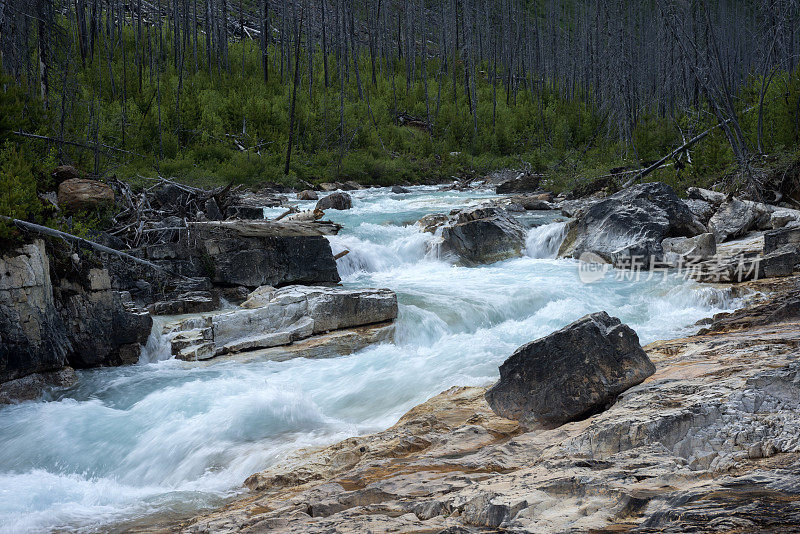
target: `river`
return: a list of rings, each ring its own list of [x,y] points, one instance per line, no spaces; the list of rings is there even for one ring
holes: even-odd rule
[[[432,187],[417,187],[409,194],[391,194],[386,188],[354,192],[353,210],[327,213],[345,229],[330,240],[334,252],[351,251],[337,262],[344,285],[352,287],[389,287],[398,293],[400,309],[395,343],[373,346],[350,356],[329,359],[199,365],[169,359],[157,335],[152,337],[137,366],[80,371],[78,386],[49,393],[45,400],[0,407],[0,533],[55,530],[101,531],[153,515],[171,517],[214,506],[242,490],[241,481],[300,447],[327,444],[348,436],[376,431],[390,426],[409,408],[454,385],[486,385],[498,377],[498,367],[518,346],[546,334],[590,312],[605,310],[635,328],[643,344],[688,333],[697,320],[738,305],[723,290],[686,281],[677,275],[630,281],[612,271],[592,285],[580,282],[577,261],[553,258],[563,229],[551,212],[529,212],[522,217],[530,229],[526,256],[486,266],[469,268],[457,266],[429,251],[432,236],[421,232],[412,224],[423,215],[476,204],[493,195],[489,192],[441,192]],[[301,208],[313,207],[314,202],[299,202]],[[270,217],[284,210],[265,210]]]

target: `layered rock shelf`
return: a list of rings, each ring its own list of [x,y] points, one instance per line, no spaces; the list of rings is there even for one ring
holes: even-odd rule
[[[393,291],[382,289],[352,290],[348,289],[310,286],[290,286],[280,289],[265,287],[253,292],[248,300],[239,309],[222,313],[198,316],[165,326],[165,334],[169,335],[173,354],[176,358],[189,361],[210,359],[223,354],[246,352],[286,345],[317,335],[368,325],[381,325],[385,327],[397,317],[397,298]],[[363,346],[351,339],[345,340],[339,335],[325,338],[332,346]],[[386,327],[377,332],[362,332],[365,339],[386,340],[389,336]],[[299,349],[296,354],[303,355]]]

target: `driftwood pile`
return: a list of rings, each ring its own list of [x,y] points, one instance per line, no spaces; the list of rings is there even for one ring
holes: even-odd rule
[[[118,204],[122,210],[113,217],[113,227],[108,233],[123,242],[126,247],[132,249],[158,242],[163,238],[165,233],[186,227],[187,222],[199,220],[221,220],[228,207],[235,204],[237,187],[230,185],[209,190],[189,186],[161,177],[151,186],[137,193],[127,184],[115,178],[107,181],[115,191]]]

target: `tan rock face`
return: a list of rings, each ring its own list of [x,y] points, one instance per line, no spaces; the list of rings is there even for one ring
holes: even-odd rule
[[[58,190],[58,203],[61,208],[69,212],[84,210],[113,204],[115,198],[113,190],[107,185],[95,180],[87,179],[73,178],[65,181],[60,184]]]
[[[660,532],[705,531],[748,532],[789,529],[800,522],[800,364],[796,357],[800,339],[800,320],[795,312],[775,323],[738,322],[734,332],[721,325],[722,332],[651,344],[644,348],[658,370],[643,383],[626,391],[611,408],[600,414],[550,430],[522,431],[515,422],[494,415],[483,398],[485,388],[453,388],[412,409],[392,428],[374,435],[352,438],[322,449],[299,451],[285,461],[247,479],[251,493],[222,510],[195,519],[179,528],[186,532],[430,532],[493,529],[532,533],[594,530]]]

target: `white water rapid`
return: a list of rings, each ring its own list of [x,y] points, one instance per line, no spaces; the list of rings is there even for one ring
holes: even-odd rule
[[[617,280],[612,269],[603,280],[587,285],[580,282],[575,261],[554,258],[563,236],[563,224],[555,223],[530,230],[525,257],[471,269],[440,261],[427,251],[432,235],[422,233],[412,224],[422,216],[480,202],[492,194],[445,192],[419,186],[409,194],[396,195],[382,189],[355,192],[353,210],[327,214],[346,226],[340,235],[330,238],[333,251],[350,250],[337,264],[346,287],[388,287],[399,293],[400,309],[396,342],[371,347],[344,358],[199,365],[172,360],[158,335],[152,338],[138,366],[81,371],[79,385],[49,394],[45,400],[0,407],[0,533],[57,530],[102,531],[132,521],[148,521],[147,516],[173,517],[218,504],[241,489],[242,480],[301,446],[329,443],[353,435],[390,427],[409,408],[454,385],[484,385],[498,378],[498,367],[518,346],[544,335],[588,313],[604,309],[636,329],[643,343],[685,334],[698,319],[735,306],[722,290],[687,282],[676,276],[635,281]],[[528,225],[551,223],[556,217],[548,213],[528,213],[523,216]],[[283,210],[266,210],[268,217]]]

